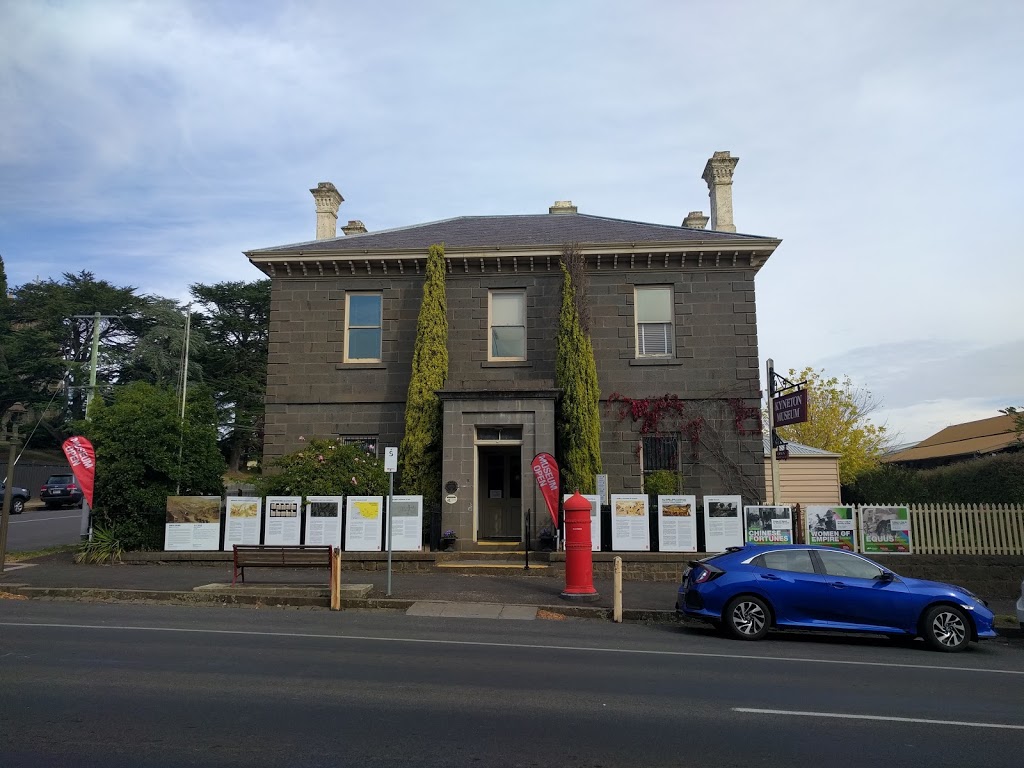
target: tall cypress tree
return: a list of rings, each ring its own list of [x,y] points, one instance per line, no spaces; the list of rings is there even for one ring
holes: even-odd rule
[[[447,377],[448,365],[444,246],[440,244],[430,246],[426,265],[423,297],[419,313],[405,417],[405,432],[400,449],[401,471],[401,486],[407,494],[421,494],[426,504],[440,504],[443,407],[435,392],[443,387]]]
[[[586,287],[576,285],[572,276],[578,275],[577,282],[581,282],[584,277],[583,258],[575,246],[565,246],[561,263],[563,277],[561,306],[556,347],[556,361],[555,384],[563,391],[558,411],[557,433],[564,489],[569,492],[593,493],[596,489],[596,475],[601,472],[600,440],[600,391],[592,343],[584,323],[586,315],[580,311],[579,303],[587,298],[577,295],[577,290]]]

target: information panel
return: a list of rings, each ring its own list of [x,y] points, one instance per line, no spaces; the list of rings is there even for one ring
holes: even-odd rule
[[[265,524],[264,545],[300,545],[301,512],[301,497],[267,496],[265,510]]]
[[[258,497],[228,497],[226,504],[226,519],[223,549],[229,551],[236,545],[260,545],[260,532],[262,504],[262,499]]]
[[[341,530],[343,496],[311,496],[307,498],[304,543],[308,545],[326,545],[341,548]]]
[[[165,550],[218,550],[220,546],[221,497],[217,496],[172,496],[167,498],[165,533]]]
[[[862,550],[865,554],[910,554],[912,550],[912,533],[908,507],[860,507],[860,538]]]
[[[691,495],[658,495],[658,511],[659,549],[663,552],[697,552],[696,496]]]
[[[731,546],[743,546],[743,527],[740,515],[742,503],[741,496],[704,496],[705,552],[722,552]]]
[[[422,551],[423,529],[423,497],[419,495],[397,495],[392,497],[389,509],[391,517],[392,551]]]
[[[807,507],[805,523],[806,527],[806,540],[808,544],[838,548],[848,551],[856,551],[854,511],[852,507],[839,507],[820,505],[811,505]]]
[[[746,506],[744,509],[746,542],[760,545],[777,544],[793,544],[794,540],[792,507],[787,506]]]
[[[611,494],[612,525],[612,549],[616,551],[650,551],[650,539],[648,497],[644,495]]]
[[[345,547],[346,551],[382,551],[383,515],[383,496],[347,496],[346,502]]]
[[[600,495],[591,495],[581,494],[591,505],[591,529],[592,551],[601,551],[601,536],[600,513],[601,498]],[[572,494],[563,494],[563,508],[566,501],[572,498]]]

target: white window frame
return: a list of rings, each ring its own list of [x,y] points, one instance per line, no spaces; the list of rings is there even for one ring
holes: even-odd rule
[[[674,290],[672,285],[634,285],[634,338],[636,358],[673,358],[675,354],[675,327]],[[667,291],[669,295],[669,316],[666,321],[640,323],[638,309],[642,300],[641,296],[643,292],[652,290]],[[641,330],[641,325],[645,326],[668,325],[666,342],[668,349],[664,352],[653,353],[642,351],[641,346],[641,338],[646,335]]]
[[[344,363],[373,363],[382,361],[383,347],[383,291],[354,291],[346,293],[345,306],[344,351]],[[380,302],[380,316],[379,325],[369,326],[365,325],[357,326],[351,326],[350,321],[351,314],[350,309],[351,298],[355,296],[376,296]],[[349,352],[350,340],[350,330],[358,330],[361,329],[377,329],[382,333],[377,357],[367,358],[351,358]]]
[[[527,349],[528,335],[526,289],[488,289],[487,346],[488,362],[521,362],[527,360]],[[492,302],[495,295],[516,295],[520,297],[522,302],[523,332],[523,352],[522,356],[503,357],[495,356],[493,347]],[[502,327],[521,327],[519,326],[498,326]]]

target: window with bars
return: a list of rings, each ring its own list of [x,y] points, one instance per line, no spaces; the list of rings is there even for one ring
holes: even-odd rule
[[[635,291],[634,302],[636,322],[636,357],[668,357],[674,355],[673,304],[672,288],[668,286],[636,286]]]
[[[645,477],[655,471],[666,470],[674,472],[680,472],[679,436],[674,434],[666,436],[648,436],[642,438],[641,455],[642,471]]]
[[[369,455],[375,458],[378,457],[378,436],[342,436],[341,439],[344,445],[354,445],[361,448]]]

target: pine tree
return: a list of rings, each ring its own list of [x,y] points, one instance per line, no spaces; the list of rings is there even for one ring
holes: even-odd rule
[[[577,282],[582,282],[583,272],[582,256],[574,246],[566,246],[561,264],[563,276],[562,301],[557,335],[555,383],[563,392],[558,411],[557,431],[563,486],[566,492],[593,493],[596,489],[596,475],[601,472],[600,440],[600,391],[591,339],[584,323],[587,313],[580,311],[580,304],[586,298],[577,294],[577,289],[585,287],[574,285],[574,275],[578,275]]]
[[[425,504],[435,505],[441,503],[442,405],[435,392],[444,386],[448,371],[447,335],[448,329],[445,284],[444,245],[434,245],[430,247],[426,266],[423,297],[419,313],[405,417],[405,432],[400,449],[401,470],[400,485],[406,493],[423,495]]]

